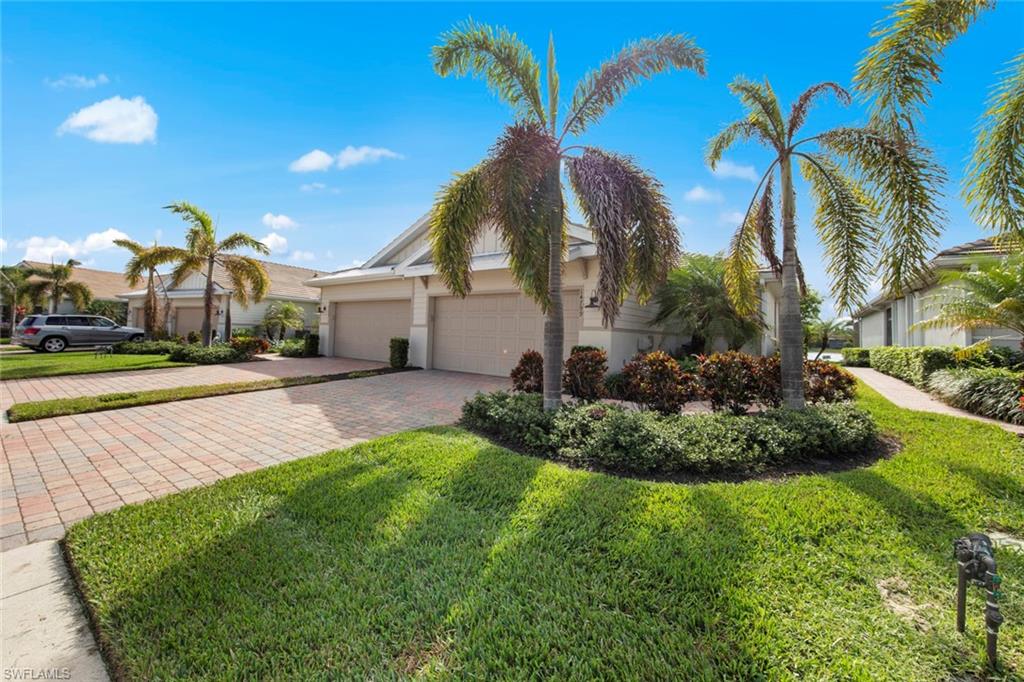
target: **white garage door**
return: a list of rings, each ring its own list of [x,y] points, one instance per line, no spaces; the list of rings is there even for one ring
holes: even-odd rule
[[[175,334],[182,336],[186,336],[191,332],[201,332],[204,315],[204,308],[200,307],[179,308],[176,311]],[[211,324],[216,321],[216,307],[215,309]]]
[[[522,294],[488,294],[484,295],[471,295],[465,298],[441,297],[435,299],[433,343],[433,366],[438,369],[502,376],[507,376],[519,360],[524,351],[531,349],[543,352],[543,335],[544,317],[538,306]],[[563,295],[565,318],[564,358],[578,341],[580,325],[580,292],[568,292]]]
[[[411,324],[411,305],[409,299],[398,301],[368,301],[336,303],[334,307],[334,341],[333,352],[335,356],[386,362],[389,358],[389,344],[392,337],[408,338]]]

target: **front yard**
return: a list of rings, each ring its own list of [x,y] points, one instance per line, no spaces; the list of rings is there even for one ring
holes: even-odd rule
[[[517,455],[454,427],[413,431],[237,477],[213,485],[89,519],[71,528],[65,544],[115,673],[128,678],[381,678],[398,676],[707,679],[812,678],[923,680],[958,678],[982,671],[984,638],[981,595],[971,594],[967,637],[954,633],[952,540],[968,531],[996,529],[1024,535],[1024,454],[1018,439],[993,426],[896,408],[862,385],[859,402],[875,416],[882,430],[902,440],[903,452],[867,468],[842,473],[733,484],[686,485],[628,480]],[[1024,617],[1024,602],[1015,586],[1024,581],[1024,556],[1000,550],[998,558],[1007,593],[999,648],[1008,678],[1024,672],[1024,639],[1015,625]]]
[[[85,374],[129,370],[137,370],[187,366],[192,363],[172,362],[164,355],[128,355],[100,354],[90,351],[66,352],[53,354],[35,353],[24,353],[0,355],[0,380],[12,380],[54,376]]]

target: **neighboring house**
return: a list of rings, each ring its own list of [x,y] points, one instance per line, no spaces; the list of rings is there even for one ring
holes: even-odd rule
[[[303,309],[307,330],[316,327],[319,290],[305,285],[303,281],[324,274],[318,271],[289,265],[262,261],[271,282],[267,296],[258,303],[250,302],[246,309],[236,301],[230,300],[230,315],[233,329],[253,328],[261,324],[266,309],[275,301],[292,301]],[[157,281],[158,306],[162,310],[170,304],[165,327],[170,334],[185,336],[190,332],[202,330],[206,273],[193,273],[177,287],[168,287],[165,297],[164,285],[170,285],[170,276],[164,273]],[[225,314],[233,290],[228,287],[229,280],[221,266],[214,268],[214,304],[213,325],[219,338],[224,338]],[[144,327],[144,305],[146,289],[141,289],[120,294],[120,298],[128,301],[128,325]]]
[[[1003,256],[990,239],[980,239],[941,251],[930,261],[931,276],[914,284],[904,296],[898,298],[878,297],[854,314],[856,343],[861,347],[953,345],[966,346],[989,338],[994,345],[1020,347],[1020,335],[1006,329],[996,328],[981,328],[971,331],[959,330],[950,327],[922,330],[909,328],[916,323],[935,317],[943,301],[952,293],[937,282],[934,271],[968,267],[971,259],[980,256]]]
[[[91,291],[93,300],[106,301],[121,304],[125,302],[118,296],[126,290],[129,286],[122,273],[79,267],[74,267],[72,280],[87,285]],[[55,312],[63,314],[78,312],[73,303],[66,298],[59,303]],[[25,269],[34,268],[44,269],[50,267],[51,263],[23,260],[17,266]],[[49,302],[47,301],[38,306],[36,312],[49,311]]]
[[[488,228],[477,241],[472,255],[472,292],[466,299],[452,296],[435,271],[427,238],[428,216],[422,217],[361,266],[306,280],[305,284],[321,291],[320,344],[323,355],[387,361],[391,337],[404,337],[410,340],[410,363],[419,367],[507,376],[525,350],[543,348],[544,317],[539,307],[516,287],[509,270],[507,256],[496,231]],[[607,351],[610,370],[616,371],[637,352],[658,349],[675,350],[686,340],[650,325],[655,307],[639,305],[631,296],[624,303],[613,326],[603,327],[596,294],[598,267],[595,244],[589,228],[571,223],[568,228],[569,242],[563,274],[565,329],[564,356],[577,344],[600,346]]]

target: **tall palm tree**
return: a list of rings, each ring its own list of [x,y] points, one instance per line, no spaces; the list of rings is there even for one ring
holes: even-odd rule
[[[848,339],[852,333],[852,321],[848,318],[833,318],[831,319],[817,319],[807,325],[808,346],[816,345],[818,349],[814,360],[819,360],[827,348],[832,339]]]
[[[466,297],[471,291],[471,258],[474,241],[488,223],[495,226],[507,250],[513,281],[544,310],[544,408],[555,409],[561,402],[560,378],[564,336],[561,272],[567,249],[566,206],[562,183],[563,162],[580,209],[594,231],[600,270],[597,291],[605,324],[613,322],[630,288],[641,302],[648,300],[673,266],[678,254],[678,233],[659,182],[622,155],[566,142],[583,134],[640,81],[671,69],[690,69],[704,75],[704,55],[690,37],[669,35],[634,42],[578,82],[560,127],[559,85],[553,38],[549,38],[546,79],[547,103],[543,102],[540,66],[531,51],[513,32],[468,21],[445,33],[433,52],[434,69],[442,76],[477,76],[513,109],[514,122],[507,126],[484,161],[459,175],[439,193],[431,216],[430,239],[439,276],[453,294]]]
[[[926,150],[905,139],[894,139],[880,129],[840,127],[806,137],[798,137],[813,103],[820,96],[832,92],[844,105],[851,100],[846,90],[832,82],[819,83],[802,93],[786,118],[768,81],[758,83],[739,77],[728,86],[746,108],[747,116],[729,124],[708,143],[707,160],[713,170],[729,147],[740,141],[753,140],[770,150],[771,158],[732,240],[726,266],[726,280],[734,305],[742,315],[756,312],[759,253],[782,279],[779,332],[784,403],[797,410],[804,407],[802,371],[804,359],[801,308],[803,273],[797,251],[795,186],[792,167],[796,161],[816,204],[815,226],[826,253],[826,264],[838,310],[851,310],[864,299],[872,276],[875,246],[880,244],[883,285],[888,292],[897,294],[910,279],[927,272],[927,255],[938,238],[941,212],[935,202],[934,184],[942,180]],[[782,227],[782,257],[777,256],[774,205],[776,172],[778,176]]]
[[[49,300],[48,311],[52,313],[56,311],[60,303],[65,297],[70,298],[78,311],[84,310],[92,299],[92,293],[89,287],[83,283],[72,280],[75,267],[82,265],[78,260],[70,259],[62,264],[52,264],[41,267],[33,267],[26,270],[30,279],[29,286],[29,295],[34,305],[41,305],[44,300]]]
[[[9,307],[9,336],[13,335],[18,319],[19,309],[25,309],[31,303],[30,286],[25,270],[17,266],[0,266],[0,300],[5,307]]]
[[[189,225],[186,235],[184,248],[173,247],[169,257],[176,264],[171,275],[171,286],[178,286],[193,273],[202,273],[206,279],[204,294],[204,315],[201,332],[203,345],[210,346],[212,339],[212,319],[214,303],[214,270],[216,266],[223,267],[233,291],[233,296],[244,308],[250,300],[257,302],[263,299],[269,289],[270,281],[263,264],[251,257],[232,253],[242,249],[249,249],[263,255],[269,254],[269,248],[254,237],[242,232],[234,232],[218,242],[214,221],[206,211],[188,202],[177,202],[164,207],[174,213],[180,215]]]
[[[302,308],[297,304],[291,301],[274,301],[267,309],[264,315],[263,322],[268,337],[272,337],[276,331],[278,335],[278,341],[283,339],[287,329],[301,329],[306,325]]]
[[[946,286],[933,296],[933,301],[939,305],[939,311],[934,317],[913,325],[911,329],[928,329],[952,327],[957,330],[972,330],[980,328],[999,327],[1009,329],[1024,336],[1024,255],[1017,254],[1002,260],[995,258],[977,258],[972,263],[973,267],[967,270],[948,270],[939,273],[939,282]],[[1024,337],[1020,345],[1024,351]]]
[[[762,326],[757,316],[743,316],[737,313],[728,295],[725,282],[725,260],[721,255],[685,254],[679,266],[670,273],[666,282],[654,296],[659,308],[654,323],[669,324],[691,335],[691,347],[698,352],[708,352],[716,338],[724,338],[730,350],[738,350],[748,341],[754,338]]]
[[[132,255],[126,264],[124,274],[130,286],[135,287],[146,277],[147,285],[144,306],[144,328],[147,336],[151,338],[160,326],[160,313],[157,300],[156,281],[159,275],[156,269],[175,260],[176,252],[173,247],[156,245],[146,246],[129,239],[114,240],[116,245],[129,250]]]
[[[969,30],[981,14],[996,7],[995,0],[903,0],[895,5],[887,22],[871,33],[877,40],[858,66],[855,78],[857,90],[871,102],[872,125],[889,129],[911,138],[916,137],[915,124],[931,94],[932,87],[940,82],[942,71],[939,58],[947,46]],[[995,231],[999,239],[1020,250],[1024,248],[1024,87],[1024,51],[1019,51],[1009,62],[999,81],[993,88],[989,104],[982,117],[971,160],[964,178],[964,194],[975,220]]]

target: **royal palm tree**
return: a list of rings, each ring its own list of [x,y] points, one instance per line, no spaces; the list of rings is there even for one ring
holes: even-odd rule
[[[251,257],[232,253],[239,250],[248,249],[264,255],[270,254],[268,247],[254,237],[242,232],[234,232],[218,242],[214,221],[206,211],[188,202],[177,202],[164,207],[174,213],[180,215],[189,225],[186,235],[184,248],[173,247],[170,257],[175,266],[171,274],[171,286],[177,287],[193,273],[202,273],[206,279],[204,294],[204,314],[201,333],[203,345],[210,346],[212,338],[212,321],[214,302],[214,270],[218,265],[225,271],[235,299],[244,307],[251,301],[257,302],[263,299],[269,289],[270,281],[263,264]],[[230,323],[226,323],[226,337],[230,335]]]
[[[942,70],[939,59],[946,47],[970,29],[980,15],[996,6],[995,0],[903,0],[895,5],[887,22],[871,33],[877,40],[858,66],[855,78],[857,90],[871,102],[872,126],[886,128],[910,138],[916,137],[915,124],[930,97],[932,88],[940,82]],[[964,194],[975,220],[995,231],[1000,239],[1019,250],[1024,248],[1024,92],[1024,52],[1017,52],[993,89],[988,106],[982,117],[971,160],[964,178]]]
[[[839,311],[851,310],[864,299],[872,277],[875,245],[880,243],[883,286],[889,293],[898,293],[911,278],[927,272],[927,255],[938,238],[941,212],[935,202],[933,186],[942,179],[925,150],[905,139],[894,139],[879,129],[839,127],[806,137],[797,137],[816,98],[832,92],[844,105],[851,100],[846,90],[832,82],[818,84],[802,93],[786,118],[768,81],[758,83],[739,77],[728,86],[746,108],[747,116],[728,125],[708,143],[707,160],[713,170],[726,150],[739,141],[753,140],[770,150],[770,160],[730,245],[725,278],[734,304],[741,315],[755,314],[758,303],[758,264],[761,256],[782,280],[779,326],[783,397],[786,406],[800,410],[804,405],[802,370],[804,360],[801,303],[803,274],[797,250],[794,161],[807,182],[816,205],[815,226],[823,244],[834,297]],[[781,207],[782,257],[777,256],[774,205],[777,172]]]
[[[264,315],[263,322],[269,339],[277,332],[279,341],[283,339],[287,329],[301,329],[306,325],[302,308],[296,303],[289,301],[274,301],[267,309]]]
[[[685,254],[679,266],[670,273],[665,284],[654,294],[658,309],[654,323],[669,325],[683,333],[691,334],[691,347],[696,353],[710,350],[716,337],[724,339],[731,350],[738,350],[747,342],[756,336],[762,325],[756,316],[743,316],[737,313],[728,295],[725,283],[725,260],[721,255]]]
[[[466,297],[471,291],[471,259],[473,243],[486,225],[494,225],[504,244],[514,282],[544,311],[544,408],[555,409],[560,403],[564,326],[561,275],[567,249],[566,206],[562,183],[563,162],[579,206],[594,232],[600,271],[597,292],[605,324],[611,324],[630,289],[642,303],[650,298],[678,256],[678,233],[659,182],[625,156],[568,142],[584,133],[641,80],[672,69],[689,69],[704,74],[704,55],[691,38],[670,34],[633,43],[578,82],[562,122],[553,38],[549,39],[546,80],[547,102],[543,102],[540,66],[528,47],[509,31],[468,21],[445,33],[433,52],[434,69],[442,76],[477,76],[513,109],[513,119],[482,162],[461,174],[441,190],[432,211],[429,236],[439,276],[453,294]]]
[[[147,336],[152,338],[155,331],[161,327],[160,312],[157,298],[156,281],[159,276],[157,270],[160,266],[173,262],[177,254],[174,247],[156,245],[146,246],[129,239],[121,239],[113,241],[116,245],[128,250],[132,255],[125,266],[124,275],[130,286],[137,287],[145,276],[147,282],[146,295],[144,303],[144,328]]]
[[[9,325],[8,336],[13,335],[18,319],[19,310],[24,310],[31,303],[30,286],[25,270],[17,266],[0,266],[0,300],[3,306],[9,308]]]
[[[913,325],[911,329],[928,329],[952,327],[959,331],[995,327],[1008,329],[1024,336],[1024,255],[1011,255],[1004,260],[989,257],[975,259],[968,270],[948,270],[939,273],[939,283],[945,286],[932,296],[932,302],[940,308],[934,317]],[[1024,351],[1024,338],[1020,345]]]
[[[84,310],[92,299],[92,293],[89,287],[81,282],[73,281],[74,268],[82,264],[78,260],[70,259],[62,264],[52,264],[41,267],[33,267],[26,270],[29,277],[29,295],[34,305],[41,305],[44,300],[49,300],[48,311],[52,313],[56,311],[60,303],[65,297],[70,298],[77,311]]]

